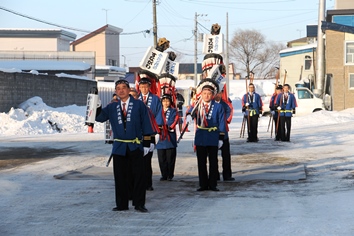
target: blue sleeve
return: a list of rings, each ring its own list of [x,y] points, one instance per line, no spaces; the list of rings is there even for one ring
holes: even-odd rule
[[[147,108],[143,102],[139,103],[141,111],[140,115],[140,119],[142,130],[142,135],[146,136],[156,134],[156,133],[153,126],[153,122],[150,117],[148,107]]]
[[[159,126],[164,124],[162,112],[163,111],[159,112],[155,118],[156,120],[156,122]]]
[[[157,102],[156,111],[157,113],[155,114],[161,114],[162,110],[162,105],[158,97],[157,98]]]
[[[106,106],[106,107],[102,109],[100,113],[95,119],[97,122],[104,122],[108,120],[109,118],[109,105]]]
[[[274,102],[275,98],[274,94],[271,98],[269,105],[269,107],[271,110],[274,109]]]
[[[227,120],[228,118],[229,117],[231,113],[231,109],[227,103],[223,102],[222,104],[225,112],[225,116]]]
[[[220,106],[219,117],[219,127],[218,127],[220,132],[226,133],[226,126],[225,113],[223,108],[221,107],[223,106]]]
[[[280,93],[277,97],[276,102],[274,105],[278,105],[279,107],[280,103],[280,100],[282,96]]]
[[[258,102],[257,100],[258,104],[258,107],[261,112],[262,108],[262,100],[260,95],[258,95]]]

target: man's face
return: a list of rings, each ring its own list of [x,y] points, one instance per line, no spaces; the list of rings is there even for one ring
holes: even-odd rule
[[[254,85],[249,85],[249,92],[254,92],[255,88],[254,89]]]
[[[128,85],[121,83],[123,84],[117,84],[116,89],[116,93],[119,98],[123,101],[126,101],[128,99],[130,90],[127,86]]]
[[[213,93],[212,91],[208,89],[204,89],[201,93],[202,100],[205,102],[209,102],[211,101],[213,97]]]
[[[219,102],[221,100],[222,94],[223,93],[219,93],[214,96],[214,100],[215,100]]]
[[[285,86],[283,87],[284,93],[288,93],[289,89],[289,87],[287,86]]]
[[[146,83],[142,84],[139,84],[139,90],[140,90],[142,94],[148,94],[150,87],[150,85]]]
[[[277,89],[276,92],[276,94],[280,94],[282,90],[281,89]]]

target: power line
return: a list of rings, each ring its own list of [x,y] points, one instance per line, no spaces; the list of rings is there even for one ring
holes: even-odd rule
[[[75,31],[87,33],[91,33],[92,31],[85,30],[71,27],[67,26],[60,25],[55,23],[53,23],[43,20],[30,16],[20,13],[4,7],[0,6],[0,10],[3,10],[16,15],[32,20],[43,23],[48,25],[55,26],[61,28],[67,29]],[[125,33],[121,33],[118,35],[130,35],[142,33],[146,33],[149,34],[151,30],[151,29],[147,30],[144,30],[135,32]],[[112,33],[108,32],[105,34],[110,35],[116,35],[119,33]]]
[[[292,2],[295,0],[279,1],[268,1],[248,2],[240,3],[235,1],[229,2],[224,2],[222,5],[222,2],[209,1],[199,0],[201,1],[194,0],[196,1],[190,0],[179,0],[182,2],[200,6],[202,5],[207,6],[218,8],[232,9],[243,10],[248,10],[252,11],[259,10],[264,12],[265,11],[279,11],[283,12],[290,11],[299,11],[310,10],[308,9],[278,9],[270,8],[272,9],[258,8],[253,8],[255,7],[249,8],[243,8],[236,5],[237,6],[231,6],[229,5],[238,4],[250,4],[254,3],[254,4],[273,3]]]

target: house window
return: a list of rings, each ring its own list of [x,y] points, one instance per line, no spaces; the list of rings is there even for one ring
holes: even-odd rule
[[[305,70],[310,70],[311,68],[312,62],[312,58],[310,56],[306,55],[305,58]]]
[[[354,63],[354,42],[347,42],[346,45],[346,63],[350,64]]]
[[[350,74],[349,77],[349,89],[354,89],[354,74]]]

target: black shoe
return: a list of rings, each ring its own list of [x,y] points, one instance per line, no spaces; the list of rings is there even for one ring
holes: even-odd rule
[[[211,191],[219,191],[219,189],[215,187],[209,188]]]
[[[170,178],[167,178],[168,181],[172,181],[172,178],[168,177]]]
[[[196,190],[198,191],[205,191],[209,189],[206,187],[201,187]]]
[[[235,178],[231,177],[229,178],[224,178],[224,181],[235,181]]]
[[[111,210],[113,211],[125,211],[130,209],[128,208],[120,208],[116,207]]]
[[[146,206],[135,206],[135,210],[137,210],[137,211],[145,213],[149,211],[144,207]]]
[[[168,179],[164,177],[162,177],[161,176],[160,181],[166,181]]]
[[[145,189],[148,191],[153,191],[154,190],[152,186],[148,187]]]

